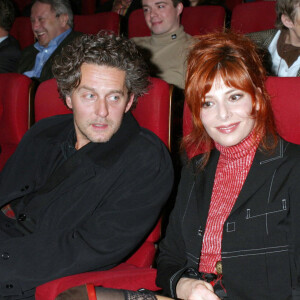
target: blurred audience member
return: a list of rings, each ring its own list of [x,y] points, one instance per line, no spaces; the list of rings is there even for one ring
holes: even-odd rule
[[[17,71],[24,74],[29,77],[36,78],[41,82],[53,78],[52,67],[54,57],[61,52],[62,48],[69,43],[81,33],[72,31],[73,23],[73,14],[69,0],[35,0],[31,9],[31,17],[32,29],[37,42],[23,50]]]
[[[273,29],[247,34],[258,46],[262,52],[262,55],[265,56],[265,65],[270,75],[282,77],[291,77],[300,76],[300,13],[299,0],[277,0],[276,7],[276,12],[277,16],[276,25],[278,29]]]
[[[15,17],[14,4],[9,0],[0,0],[0,73],[4,73],[11,72],[15,71],[21,53],[18,42],[15,38],[8,34],[13,24]]]

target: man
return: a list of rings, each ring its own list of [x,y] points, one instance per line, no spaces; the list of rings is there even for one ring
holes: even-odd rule
[[[267,57],[265,65],[270,74],[270,75],[282,77],[291,77],[300,76],[300,13],[299,0],[294,0],[290,1],[286,0],[277,0],[276,5],[276,11],[277,17],[276,24],[278,29],[274,29],[248,34],[248,35],[258,46],[262,52],[263,55],[267,54]]]
[[[184,90],[184,83],[186,64],[186,58],[190,47],[193,41],[191,36],[184,32],[184,28],[180,24],[180,15],[183,9],[183,4],[178,0],[142,0],[142,4],[144,12],[145,20],[152,34],[150,37],[137,37],[132,39],[137,45],[145,50],[144,53],[147,57],[146,51],[148,53],[152,68],[152,75],[159,77],[170,83]]]
[[[31,9],[31,18],[32,29],[37,42],[23,50],[17,71],[24,74],[29,77],[33,78],[37,78],[40,83],[48,79],[53,78],[52,67],[54,57],[61,52],[62,48],[80,34],[80,33],[72,31],[73,23],[73,15],[69,0],[35,0]]]
[[[123,38],[106,35],[91,36],[83,35],[65,47],[54,63],[54,74],[57,81],[60,94],[66,105],[73,111],[73,115],[61,115],[46,119],[38,123],[25,135],[16,151],[6,164],[0,175],[0,206],[10,204],[16,216],[15,220],[7,218],[3,213],[0,217],[0,282],[0,296],[12,296],[9,300],[29,297],[34,293],[33,289],[38,285],[56,278],[72,274],[94,270],[107,270],[120,263],[134,251],[139,243],[145,238],[155,223],[161,209],[168,197],[172,186],[173,172],[171,161],[168,152],[160,140],[148,130],[140,128],[130,112],[137,101],[137,97],[145,93],[148,85],[148,74],[145,62],[135,47],[134,43]]]
[[[20,57],[21,52],[17,40],[9,34],[9,32],[13,24],[15,17],[15,13],[13,3],[9,0],[0,0],[0,73],[14,72],[16,69],[18,61]]]

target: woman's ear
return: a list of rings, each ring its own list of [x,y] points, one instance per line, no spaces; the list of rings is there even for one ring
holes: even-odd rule
[[[258,111],[259,111],[260,107],[260,105],[259,101],[256,100],[255,103],[256,101],[255,106],[255,110]],[[259,88],[258,87],[256,93],[256,97],[257,99],[257,94],[261,95],[262,93],[261,89]]]

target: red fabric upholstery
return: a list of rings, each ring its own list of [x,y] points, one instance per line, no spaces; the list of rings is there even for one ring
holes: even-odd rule
[[[96,0],[83,0],[85,1],[81,1],[81,14],[83,15],[87,15],[94,14],[96,9]]]
[[[34,105],[35,117],[35,122],[36,122],[44,118],[60,114],[66,114],[73,112],[65,106],[63,102],[59,97],[59,94],[57,88],[57,84],[55,79],[51,79],[41,83],[38,88],[36,92]]]
[[[14,22],[12,27],[9,33],[13,36],[19,41],[20,47],[22,49],[34,43],[34,37],[31,25],[30,18],[28,17],[17,17]]]
[[[274,114],[278,132],[282,137],[288,141],[296,144],[300,144],[300,124],[299,120],[300,116],[300,98],[299,91],[300,81],[300,77],[269,77],[266,82],[266,86],[269,94],[271,97],[272,106]]]
[[[53,300],[61,292],[68,288],[86,283],[92,283],[96,285],[101,285],[106,287],[121,288],[136,290],[142,287],[153,290],[159,289],[155,284],[156,270],[151,268],[156,250],[155,243],[160,239],[160,225],[161,221],[159,220],[154,229],[146,240],[130,258],[124,263],[111,270],[105,271],[83,273],[58,279],[42,285],[36,289],[36,300]],[[133,110],[133,114],[141,126],[147,128],[157,134],[168,147],[170,146],[170,119],[171,107],[170,86],[165,81],[155,78],[150,78],[151,85],[147,94],[140,98],[137,107]],[[55,79],[51,79],[40,84],[37,91],[35,99],[35,121],[57,114],[71,113],[71,111],[67,109],[59,98],[56,81]]]
[[[296,144],[300,144],[300,124],[299,120],[300,114],[299,88],[300,84],[300,77],[268,77],[266,83],[266,87],[271,99],[272,107],[278,132],[280,136],[288,141]],[[184,106],[183,123],[183,134],[184,136],[191,132],[192,129],[191,114],[189,109],[185,102]],[[188,152],[188,157],[192,157],[202,152],[201,151],[195,152],[192,151]]]
[[[223,7],[219,6],[197,6],[195,7],[185,7],[182,13],[181,19],[181,23],[184,27],[186,32],[191,35],[197,35],[206,33],[217,30],[222,30],[224,26],[225,18],[225,11]],[[128,34],[129,38],[136,37],[146,36],[150,36],[151,33],[145,21],[143,12],[142,8],[137,10],[133,11],[129,17],[128,30]]]
[[[252,2],[239,4],[235,6],[232,13],[231,22],[231,29],[239,32],[244,34],[247,33],[260,31],[275,28],[275,24],[276,16],[275,7],[276,1],[260,1],[256,2]]]
[[[143,287],[150,290],[159,290],[159,288],[155,285],[156,271],[155,269],[145,268],[138,268],[128,265],[122,264],[115,268],[107,271],[103,271],[84,273],[72,276],[65,277],[45,284],[38,287],[36,291],[35,298],[37,300],[54,300],[58,294],[69,288],[87,283],[91,283],[97,286],[102,286],[110,288],[136,290]]]
[[[233,10],[235,6],[244,2],[243,0],[225,0],[225,4],[227,8],[231,11],[233,11]]]
[[[13,1],[16,5],[20,13],[22,13],[24,9],[27,5],[31,4],[32,1],[30,0],[13,0],[12,3]]]
[[[29,127],[29,113],[30,93],[32,85],[31,79],[21,74],[9,73],[0,74],[0,144],[1,148],[0,161],[0,171],[7,160],[15,150],[18,144]]]
[[[181,18],[181,23],[184,27],[185,31],[191,35],[199,35],[211,32],[218,30],[222,30],[224,28],[225,20],[225,10],[222,6],[207,5],[209,6],[204,6],[188,7],[184,8]]]
[[[117,35],[119,34],[120,24],[119,16],[117,13],[111,12],[105,12],[101,13],[86,15],[74,15],[74,30],[77,31],[89,34],[95,34],[99,32],[100,30],[104,30],[111,31]]]

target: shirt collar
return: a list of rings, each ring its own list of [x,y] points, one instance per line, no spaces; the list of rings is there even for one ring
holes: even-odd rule
[[[47,47],[45,47],[41,46],[37,41],[34,45],[35,48],[40,52],[47,48],[51,47],[55,47],[56,48],[66,37],[72,30],[70,27],[69,29],[64,32],[53,39],[50,42]]]
[[[3,37],[0,37],[0,43],[9,37],[7,36]]]

